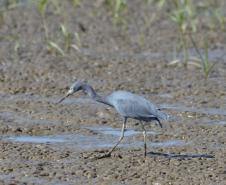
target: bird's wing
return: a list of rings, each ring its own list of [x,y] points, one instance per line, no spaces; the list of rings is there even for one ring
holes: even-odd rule
[[[155,115],[157,111],[157,110],[154,106],[150,106],[150,103],[147,101],[136,100],[130,99],[117,99],[115,105],[116,110],[123,116],[130,117],[138,118],[140,117],[144,117],[149,118],[157,116]]]
[[[168,115],[158,110],[157,106],[149,101],[142,97],[128,92],[122,91],[117,91],[108,96],[108,100],[112,106],[116,109],[118,113],[125,117],[138,118],[153,118],[153,117],[166,120],[168,117]]]

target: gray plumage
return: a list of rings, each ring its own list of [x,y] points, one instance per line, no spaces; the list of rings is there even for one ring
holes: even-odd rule
[[[109,102],[116,110],[121,116],[135,119],[143,121],[150,121],[158,119],[161,119],[166,120],[168,116],[164,113],[159,110],[154,104],[142,97],[138,95],[125,91],[116,91],[107,96],[106,98],[107,102]]]
[[[71,85],[71,86],[68,92],[65,97],[62,98],[59,102],[59,103],[63,101],[65,98],[74,93],[80,90],[82,90],[86,93],[93,99],[98,102],[103,103],[110,106],[115,108],[115,109],[124,119],[121,136],[119,140],[106,156],[110,156],[112,152],[121,141],[123,139],[127,118],[130,118],[135,119],[140,121],[143,130],[144,140],[144,148],[145,152],[144,154],[146,157],[146,131],[144,127],[144,125],[142,121],[146,122],[150,122],[151,121],[156,120],[162,128],[162,125],[160,121],[161,120],[166,120],[168,119],[168,115],[160,111],[157,107],[157,106],[152,103],[143,97],[126,91],[116,91],[107,96],[102,96],[98,95],[92,87],[88,84],[82,81],[78,81]]]

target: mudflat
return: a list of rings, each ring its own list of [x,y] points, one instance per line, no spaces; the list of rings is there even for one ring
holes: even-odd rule
[[[49,40],[59,44],[63,42],[60,33],[60,23],[66,25],[70,32],[79,34],[80,41],[75,37],[73,42],[78,48],[74,47],[62,54],[52,48],[46,43],[42,20],[35,6],[22,5],[8,10],[3,15],[4,20],[1,24],[0,31],[3,36],[0,41],[0,184],[96,184],[100,185],[143,184],[153,185],[172,184],[226,184],[226,178],[226,110],[226,63],[225,58],[217,59],[224,51],[225,44],[220,34],[212,33],[212,40],[213,46],[209,52],[210,58],[217,61],[208,79],[204,78],[202,71],[198,66],[190,65],[186,68],[182,65],[169,65],[173,59],[172,54],[176,41],[177,36],[176,29],[171,22],[166,20],[154,7],[147,6],[134,0],[129,3],[128,19],[126,26],[114,26],[109,13],[100,0],[95,3],[91,1],[84,1],[76,9],[67,2],[61,6],[68,11],[64,14],[53,13],[50,5],[46,18],[48,28]],[[100,95],[108,94],[115,90],[127,90],[143,96],[162,108],[162,110],[173,116],[172,120],[164,121],[162,130],[155,121],[146,125],[148,145],[148,156],[143,158],[143,139],[142,130],[138,122],[129,119],[124,140],[111,157],[96,160],[96,157],[102,155],[118,141],[123,119],[111,108],[93,101],[80,92],[59,104],[55,103],[66,94],[68,88],[75,79],[87,80],[96,90]],[[153,16],[153,21],[144,23],[145,15]]]

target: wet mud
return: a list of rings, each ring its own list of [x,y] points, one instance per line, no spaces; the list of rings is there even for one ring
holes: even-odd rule
[[[160,15],[158,19],[146,30],[137,30],[135,23],[129,22],[127,30],[123,30],[113,25],[110,16],[106,13],[106,9],[97,4],[93,5],[89,1],[85,1],[76,11],[68,5],[68,12],[71,16],[64,20],[60,16],[52,15],[50,10],[48,18],[49,30],[53,36],[57,34],[58,27],[55,23],[66,21],[70,29],[79,33],[81,41],[80,51],[72,50],[65,56],[60,56],[53,52],[49,51],[44,40],[44,34],[37,10],[28,6],[22,6],[7,12],[4,23],[0,28],[1,33],[7,35],[19,35],[20,48],[14,51],[15,41],[0,39],[0,184],[54,184],[64,185],[75,184],[120,185],[143,184],[152,185],[175,184],[226,184],[226,178],[226,83],[226,58],[221,58],[214,67],[208,80],[205,80],[201,69],[191,65],[185,68],[180,65],[168,65],[172,59],[172,47],[177,37],[174,26]],[[147,142],[148,153],[146,158],[143,157],[143,139],[142,130],[138,122],[129,119],[124,140],[110,158],[94,159],[106,153],[118,140],[123,120],[113,109],[91,100],[81,92],[57,104],[66,92],[68,87],[76,79],[86,80],[101,94],[107,94],[115,90],[127,90],[142,95],[156,104],[164,111],[173,116],[171,120],[163,122],[162,129],[154,122],[145,126],[147,130]],[[211,59],[215,60],[220,55],[225,52],[223,40],[218,34],[212,37],[214,47],[209,53]],[[147,13],[157,13],[154,8],[149,9],[136,1],[132,1],[130,9],[138,7]],[[141,32],[145,34],[146,42],[140,44],[138,36]],[[95,13],[96,17],[91,14],[86,14],[82,12],[93,12],[97,5],[101,13]],[[138,12],[134,15],[128,15],[133,19],[138,19]],[[78,24],[84,24],[85,31],[78,28]]]

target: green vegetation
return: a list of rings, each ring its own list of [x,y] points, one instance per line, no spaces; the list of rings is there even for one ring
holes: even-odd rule
[[[151,29],[151,24],[161,16],[161,20],[168,20],[174,27],[177,32],[176,44],[172,43],[172,47],[174,50],[174,59],[171,63],[176,64],[180,64],[185,67],[192,64],[202,68],[205,78],[208,78],[213,68],[215,63],[209,61],[209,54],[211,43],[207,40],[211,37],[211,33],[224,32],[226,28],[226,18],[224,13],[225,1],[198,0],[200,1],[190,0],[174,0],[170,1],[166,0],[144,0],[138,4],[141,5],[143,4],[147,7],[156,7],[155,14],[148,14],[148,12],[141,12],[143,24],[137,23],[135,18],[131,16],[129,0],[94,0],[92,10],[86,13],[96,16],[101,15],[97,13],[100,6],[105,7],[107,20],[110,18],[115,29],[134,23],[138,27],[131,31],[134,32],[138,32],[135,39],[140,48],[145,48],[146,44],[146,37],[148,33],[147,29]],[[82,47],[81,40],[82,32],[86,32],[86,29],[70,28],[71,14],[72,13],[67,11],[68,6],[73,7],[75,9],[83,6],[84,1],[80,0],[67,0],[63,1],[59,0],[9,0],[2,1],[0,12],[0,27],[4,24],[5,13],[13,8],[16,8],[29,2],[29,7],[32,2],[41,18],[41,26],[43,29],[43,37],[47,48],[50,53],[54,53],[62,56],[66,56],[73,49],[79,52]],[[14,39],[14,36],[2,35],[0,39],[14,42],[14,51],[17,52],[21,46],[20,39]],[[191,55],[190,48],[194,48],[199,58],[194,60],[195,57]],[[58,18],[59,22],[57,25],[53,25],[50,20],[54,18]],[[120,33],[124,31],[123,36],[127,35],[126,29],[120,29]],[[178,58],[179,54],[182,54],[182,58]],[[139,12],[139,7],[137,7],[137,11]],[[205,35],[205,37],[201,36],[199,35]],[[194,40],[193,38],[199,38]]]
[[[53,0],[39,0],[37,6],[38,12],[40,13],[45,34],[45,38],[47,43],[47,47],[50,52],[53,53],[59,54],[63,56],[65,56],[70,50],[70,49],[75,47],[75,44],[71,43],[73,42],[73,33],[69,32],[65,24],[61,23],[60,22],[59,28],[60,26],[60,33],[57,37],[49,32],[46,15],[48,6],[54,9],[54,14],[57,15],[61,16],[61,14],[64,18],[65,14],[63,12],[62,5],[59,3],[63,3],[61,1]],[[75,7],[79,5],[81,1],[77,0],[70,0],[70,1]],[[75,32],[76,40],[78,41],[79,39],[79,47],[80,45],[80,40],[78,35],[79,34]]]
[[[196,44],[192,36],[190,34],[190,38],[193,45],[196,51],[200,58],[202,65],[203,72],[205,77],[205,79],[207,79],[209,75],[215,64],[215,63],[210,64],[209,57],[209,51],[208,42],[209,41],[205,40],[204,53],[204,57],[201,53],[196,45]]]
[[[71,0],[73,4],[74,7],[76,7],[80,5],[80,0]]]
[[[204,58],[202,60],[203,71],[206,79],[208,78],[210,72],[215,64],[215,63],[210,64],[209,57],[209,52],[208,52],[209,50],[208,45],[208,41],[206,41],[205,44],[205,51]]]
[[[172,12],[170,16],[171,20],[175,22],[176,23],[178,27],[181,44],[183,49],[184,57],[184,65],[187,66],[188,61],[189,61],[188,46],[186,35],[186,34],[188,31],[188,30],[193,32],[196,31],[196,24],[194,12],[194,9],[192,5],[191,1],[185,0],[187,1],[174,1],[175,8]]]
[[[64,50],[68,52],[72,44],[73,34],[69,32],[63,24],[60,25],[61,30],[64,40]]]
[[[52,41],[48,41],[48,49],[52,54],[55,50],[57,52],[55,53],[61,54],[59,55],[65,56],[65,52],[61,49],[59,45]]]
[[[124,24],[125,22],[125,18],[123,17],[123,13],[127,8],[127,1],[125,0],[105,0],[105,3],[109,8],[112,13],[113,21],[116,24]]]
[[[61,34],[60,39],[63,40],[63,44],[62,42],[63,47],[59,47],[61,46],[55,42],[57,41],[48,41],[48,47],[49,51],[57,51],[55,52],[63,56],[67,55],[64,53],[68,53],[69,52],[71,48],[75,48],[79,51],[80,43],[81,45],[79,36],[77,32],[75,32],[75,37],[78,44],[78,46],[74,44],[73,43],[73,34],[66,29],[65,25],[61,24],[60,26]],[[64,39],[61,39],[62,38]]]
[[[164,11],[164,7],[167,7],[167,16],[170,20],[176,24],[178,32],[179,44],[179,48],[182,48],[183,54],[183,62],[185,67],[187,67],[188,63],[198,66],[202,67],[205,78],[207,79],[215,64],[216,63],[210,63],[209,58],[208,32],[203,33],[201,26],[205,26],[208,30],[213,31],[218,31],[220,27],[221,31],[225,31],[225,23],[226,23],[224,14],[219,1],[205,1],[185,0],[175,0],[171,1],[163,0],[155,0],[153,1],[149,0],[148,3],[152,2],[152,3],[156,4],[160,11]],[[201,34],[205,35],[207,36],[199,38],[199,42],[204,42],[204,54],[201,53],[198,48],[197,45],[193,39],[193,36]],[[200,59],[193,62],[194,57],[190,55],[190,51],[189,51],[191,47],[194,47]],[[171,64],[179,63],[181,60],[174,58]],[[197,61],[202,63],[199,65]]]
[[[49,37],[47,24],[46,21],[46,14],[45,16],[46,12],[46,8],[48,3],[48,0],[39,0],[38,5],[38,7],[37,7],[42,19],[43,26],[45,33],[45,37],[47,41]]]
[[[159,8],[162,9],[164,6],[171,7],[168,16],[177,26],[180,43],[181,49],[182,47],[183,52],[184,60],[183,58],[184,65],[186,68],[189,61],[189,52],[188,39],[187,34],[194,33],[197,31],[197,25],[198,21],[196,9],[193,0],[177,0],[169,1],[163,0],[159,0],[157,1],[156,1]]]

